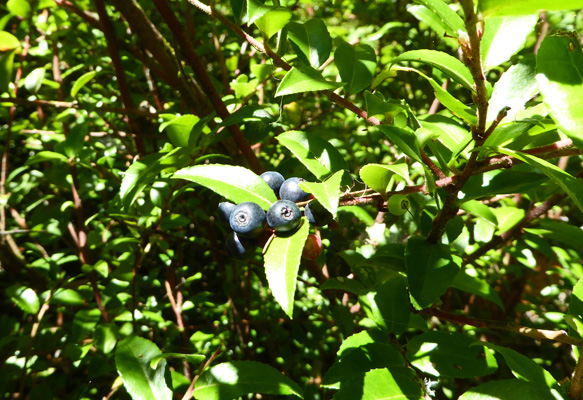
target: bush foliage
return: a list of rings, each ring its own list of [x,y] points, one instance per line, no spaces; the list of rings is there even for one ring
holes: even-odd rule
[[[150,399],[193,398],[207,400],[292,398],[349,400],[404,399],[581,399],[583,388],[583,283],[583,55],[581,44],[583,0],[458,0],[373,1],[237,0],[203,3],[198,0],[9,0],[0,2],[0,136],[2,147],[0,186],[0,392],[5,399]],[[275,235],[266,230],[243,260],[230,256],[224,245],[231,231],[217,219],[219,202],[255,202],[266,211],[278,198],[259,175],[267,170],[305,179],[299,186],[319,202],[319,212],[335,219],[325,227],[310,226],[305,216],[295,232]],[[309,233],[321,239],[324,250],[314,261],[301,257]]]

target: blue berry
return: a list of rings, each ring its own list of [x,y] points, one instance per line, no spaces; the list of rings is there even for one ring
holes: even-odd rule
[[[248,252],[251,246],[248,242],[243,239],[238,237],[237,233],[231,233],[227,238],[226,243],[226,247],[229,253],[234,257],[240,259],[244,258]]]
[[[259,236],[264,230],[266,223],[266,215],[263,209],[257,204],[253,202],[244,202],[235,207],[230,216],[230,225],[235,233],[244,238],[253,238]]]
[[[279,192],[281,186],[285,180],[283,176],[279,173],[274,171],[269,171],[260,175],[260,176],[268,185],[274,192],[278,196]]]
[[[225,226],[230,227],[230,216],[232,212],[236,207],[236,204],[229,202],[221,202],[218,206],[218,215],[219,219]]]
[[[299,184],[305,180],[301,178],[293,177],[295,178],[290,178],[284,181],[279,190],[279,195],[282,200],[288,200],[294,202],[298,202],[303,201],[308,199],[311,195],[300,188]]]
[[[279,200],[271,205],[271,206],[267,212],[267,222],[272,229],[278,233],[289,232],[295,229],[299,224],[301,220],[301,212],[298,206],[294,202],[287,200]]]
[[[310,224],[317,226],[325,226],[333,220],[333,215],[317,200],[312,200],[307,204],[305,208],[304,213]]]

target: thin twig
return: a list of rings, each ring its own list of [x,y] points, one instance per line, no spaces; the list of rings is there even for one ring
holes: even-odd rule
[[[195,390],[195,384],[202,373],[220,354],[222,349],[218,348],[212,356],[200,367],[198,372],[197,374],[192,381],[187,391],[183,397],[182,400],[186,400],[191,399]]]

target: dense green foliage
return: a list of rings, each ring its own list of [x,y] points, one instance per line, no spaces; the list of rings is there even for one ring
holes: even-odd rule
[[[204,400],[292,398],[350,400],[401,399],[581,399],[583,391],[583,229],[583,69],[581,0],[381,1],[229,0],[206,5],[196,0],[4,0],[0,2],[0,142],[2,146],[0,190],[0,395],[6,399],[149,399],[194,398]],[[306,215],[276,235],[266,228],[241,260],[225,250],[231,229],[218,219],[218,204],[253,202],[266,212],[278,198],[259,175],[267,170],[305,179],[299,186],[315,199],[308,218],[326,222],[310,225]]]

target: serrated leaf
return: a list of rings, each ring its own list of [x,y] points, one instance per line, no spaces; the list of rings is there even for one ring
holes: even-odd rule
[[[262,0],[247,0],[247,18],[248,16],[247,26],[251,26],[256,20],[260,18],[274,8],[273,6],[264,5]]]
[[[415,0],[415,2],[424,6],[431,11],[442,21],[443,25],[447,30],[446,31],[449,35],[457,38],[460,30],[465,32],[465,26],[461,17],[454,11],[442,0]]]
[[[276,97],[298,93],[325,90],[333,90],[343,85],[342,84],[328,81],[316,70],[310,67],[299,67],[294,67],[287,72],[278,87],[275,96]]]
[[[399,103],[393,100],[385,100],[380,92],[373,94],[369,91],[365,91],[365,101],[367,110],[367,114],[370,116],[381,114],[390,113],[395,114],[400,112],[404,110],[404,107]]]
[[[115,364],[127,390],[133,399],[146,400],[172,400],[172,392],[168,387],[165,380],[166,360],[161,360],[155,369],[150,367],[151,360],[162,353],[155,344],[143,338],[134,336],[130,336],[119,343],[115,355]]]
[[[452,287],[484,298],[496,304],[501,308],[504,309],[503,304],[497,292],[488,284],[484,281],[476,277],[470,275],[463,271],[461,271],[454,279],[451,285]]]
[[[315,18],[309,20],[302,24],[295,22],[289,23],[287,27],[288,31],[288,37],[292,47],[298,56],[298,58],[307,64],[315,68],[319,67],[329,58],[332,48],[332,39],[328,31],[326,24],[320,19]]]
[[[583,54],[576,36],[568,35],[564,36],[546,36],[537,53],[537,72],[536,79],[544,101],[553,119],[563,132],[573,139],[578,147],[583,147],[583,95]]]
[[[291,11],[285,7],[274,7],[274,8],[261,17],[255,21],[256,26],[263,32],[268,39],[285,27],[291,19],[292,15]]]
[[[294,297],[297,277],[302,251],[306,241],[309,231],[309,224],[305,218],[302,218],[302,225],[291,235],[286,237],[278,236],[272,240],[264,255],[265,270],[268,283],[274,297],[278,303],[289,317],[293,318]]]
[[[73,85],[70,93],[71,97],[75,97],[82,88],[95,77],[98,73],[97,71],[89,71],[77,79]]]
[[[503,73],[499,80],[495,83],[489,103],[487,117],[489,122],[494,121],[501,110],[506,107],[510,107],[505,118],[508,121],[513,121],[516,113],[523,110],[526,103],[536,94],[538,89],[535,77],[535,63],[533,58],[528,58],[523,60],[519,63],[510,67],[507,71]],[[488,139],[484,145],[490,145]]]
[[[455,115],[464,120],[471,125],[475,125],[477,122],[477,118],[474,111],[470,107],[465,105],[443,88],[433,79],[418,70],[414,68],[397,67],[393,66],[392,69],[403,71],[409,71],[417,73],[428,81],[435,91],[435,95],[439,101]]]
[[[201,354],[194,354],[172,353],[163,353],[151,359],[150,364],[151,368],[156,369],[159,362],[167,358],[177,358],[182,359],[194,365],[198,365],[199,364],[206,359],[206,356]]]
[[[394,174],[397,174],[405,179],[409,177],[407,164],[394,164],[390,165],[380,164],[367,164],[359,172],[360,177],[365,184],[382,195],[386,194],[388,185]]]
[[[323,179],[332,173],[342,170],[347,170],[348,166],[336,148],[331,144],[325,140],[317,136],[299,131],[288,131],[277,136],[276,139],[284,146],[290,150],[307,169],[319,179]]]
[[[249,201],[254,202],[261,206],[264,210],[268,210],[272,203],[278,200],[273,191],[264,180],[250,170],[243,167],[217,164],[205,164],[184,168],[174,173],[172,177],[176,179],[185,179],[196,183],[206,187],[212,190],[237,204]]]
[[[420,21],[425,23],[437,33],[436,37],[441,38],[441,40],[453,49],[459,48],[459,42],[454,38],[447,35],[449,28],[441,18],[428,8],[422,5],[407,5],[407,11]]]
[[[538,14],[540,10],[555,11],[577,9],[583,8],[583,0],[515,0],[511,1],[503,0],[480,0],[478,7],[482,14],[486,17],[498,15],[500,16],[515,15]]]
[[[18,286],[14,285],[7,288],[5,293],[24,313],[29,314],[36,315],[40,308],[40,302],[38,296],[34,290],[30,288],[23,286]]]
[[[474,81],[470,71],[460,60],[444,52],[432,50],[414,50],[406,52],[391,60],[390,65],[405,61],[424,63],[438,69],[458,83],[470,90],[475,91],[474,86]]]
[[[487,18],[484,22],[484,33],[481,42],[481,56],[484,70],[488,70],[505,62],[524,47],[528,36],[533,31],[538,19],[538,12],[537,14],[509,17],[495,17]]]
[[[530,154],[517,152],[507,149],[498,149],[503,153],[519,159],[537,169],[547,176],[566,192],[571,199],[583,213],[583,179],[574,177],[557,166],[547,161],[531,155]]]
[[[496,360],[493,355],[480,346],[474,346],[476,339],[464,334],[434,331],[423,333],[414,337],[408,342],[406,358],[417,368],[428,374],[441,377],[462,378],[471,378],[488,375],[496,371],[498,367]]]
[[[399,127],[392,125],[382,125],[378,127],[388,138],[393,143],[404,153],[416,161],[422,162],[420,153],[419,144],[415,135],[410,129],[399,128]]]
[[[321,183],[313,182],[300,182],[300,187],[306,191],[314,195],[319,202],[335,217],[337,212],[340,194],[340,187],[344,171],[339,171]]]
[[[415,379],[413,371],[406,369],[400,369],[395,371],[391,369],[381,368],[369,371],[362,375],[358,375],[353,377],[341,385],[340,391],[334,395],[333,400],[382,400],[395,399],[422,400],[426,398],[421,388]]]
[[[300,387],[290,379],[282,374],[271,366],[257,362],[251,361],[233,361],[220,364],[212,367],[204,372],[197,381],[195,386],[194,397],[198,400],[229,400],[250,394],[294,395],[303,398],[303,393]]]
[[[343,41],[337,48],[334,54],[334,60],[339,72],[342,81],[346,83],[344,89],[348,95],[362,91],[372,83],[377,64],[375,51],[371,46],[362,44],[351,45]]]
[[[451,252],[448,246],[441,244],[431,244],[423,238],[419,236],[415,236],[408,239],[405,255],[409,292],[414,305],[417,309],[421,309],[431,306],[450,286],[455,277],[460,270],[461,264],[461,258]]]
[[[398,335],[404,332],[408,327],[411,311],[411,306],[406,286],[406,278],[399,274],[394,273],[394,275],[381,284],[375,292],[370,292],[365,295],[359,296],[359,301],[367,316],[376,323],[379,328],[394,334]]]

